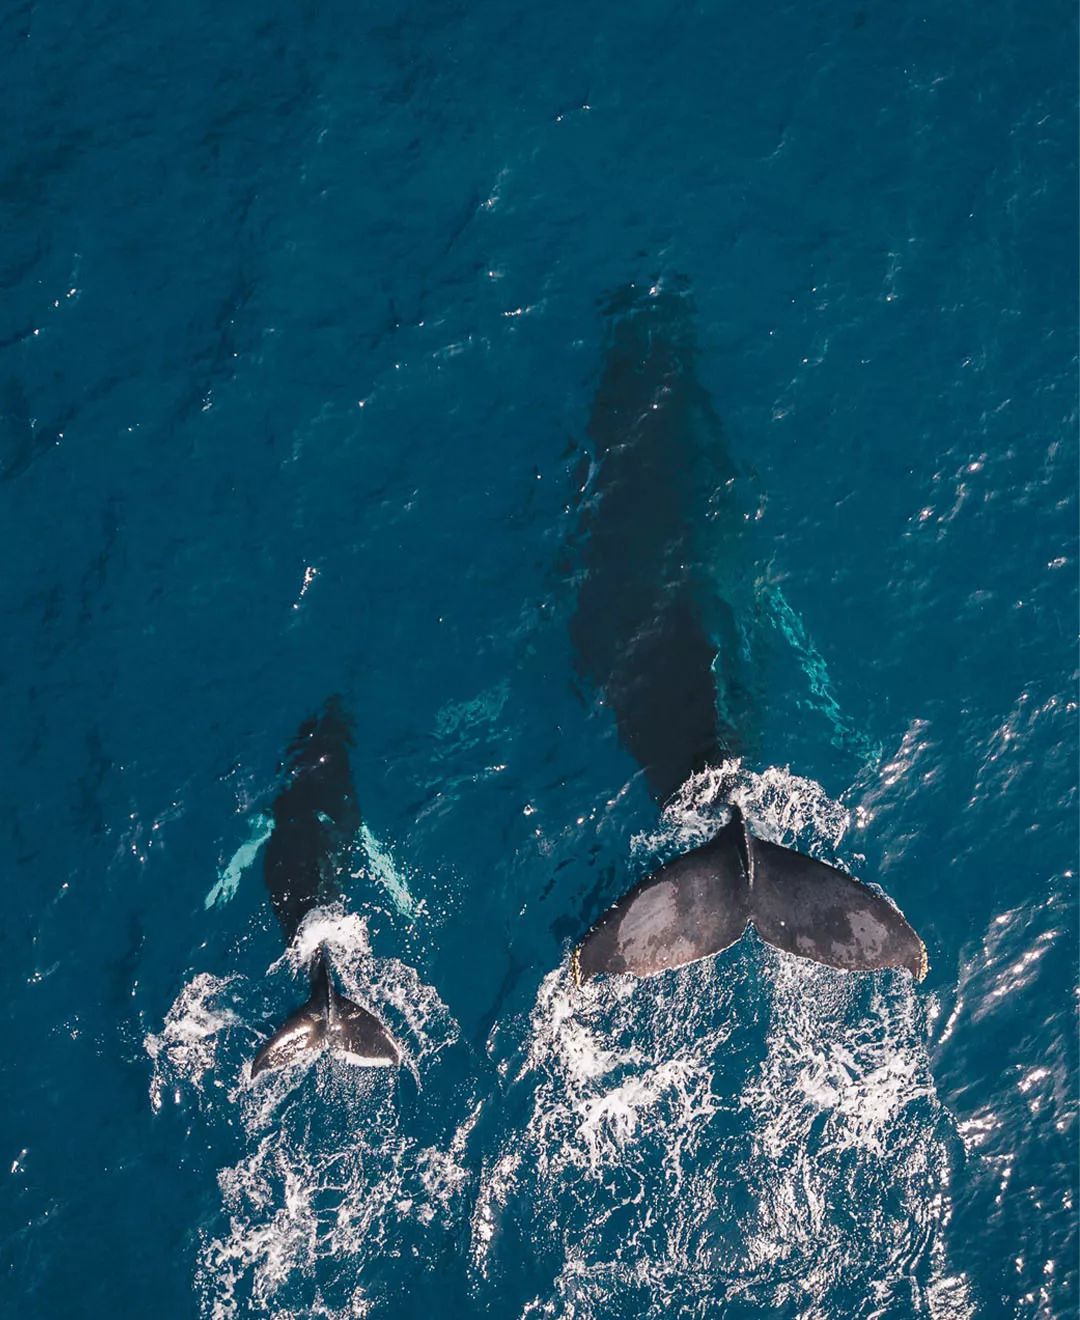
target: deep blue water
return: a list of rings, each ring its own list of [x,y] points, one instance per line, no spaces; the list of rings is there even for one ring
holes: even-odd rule
[[[0,1312],[25,1316],[929,1316],[1068,1316],[1076,1313],[1077,225],[1075,9],[1064,4],[506,5],[133,5],[49,0],[5,9],[0,64],[7,131],[0,146],[0,484],[4,916]],[[580,691],[567,638],[577,467],[603,354],[603,300],[628,281],[690,288],[704,384],[735,460],[754,475],[762,513],[742,534],[769,674],[737,791],[758,827],[881,882],[927,941],[930,977],[845,977],[744,941],[727,954],[651,981],[571,990],[564,961],[573,938],[654,859],[700,836],[717,810],[706,778],[659,820],[608,718]],[[343,976],[391,1021],[413,1064],[397,1079],[332,1066],[252,1088],[244,1070],[262,1033],[298,996],[266,898],[255,848],[288,737],[330,692],[342,692],[358,724],[352,772],[368,827],[385,854],[348,882],[349,911],[324,919]]]

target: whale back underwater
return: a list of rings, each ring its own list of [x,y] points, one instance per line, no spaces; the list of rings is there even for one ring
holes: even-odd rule
[[[264,854],[264,876],[272,905],[287,942],[291,943],[308,912],[339,898],[337,879],[361,824],[347,753],[352,739],[351,725],[338,697],[330,699],[321,713],[304,722],[289,748],[284,768],[285,784],[272,805],[273,827]],[[261,1047],[252,1063],[251,1075],[299,1061],[305,1056],[329,1049],[356,1065],[386,1067],[400,1062],[399,1051],[383,1025],[371,1012],[345,997],[335,987],[326,947],[320,945],[309,965],[311,996]]]
[[[693,775],[742,751],[738,713],[747,707],[746,660],[733,607],[691,565],[703,562],[694,545],[704,522],[726,555],[737,555],[746,514],[741,505],[740,474],[726,452],[716,417],[694,371],[693,315],[685,291],[626,287],[606,304],[606,354],[588,429],[590,453],[578,527],[575,608],[568,628],[579,675],[614,719],[621,743],[638,764],[653,799],[661,807]],[[920,980],[927,970],[926,948],[901,913],[883,894],[832,866],[755,836],[736,804],[728,804],[728,818],[712,839],[645,877],[600,917],[571,956],[572,975],[578,983],[601,974],[653,975],[722,952],[753,926],[761,938],[786,952],[850,972],[904,967]],[[350,724],[338,699],[333,698],[301,727],[287,754],[284,786],[275,801],[263,868],[271,904],[289,942],[309,911],[338,897],[336,876],[361,824],[349,767]],[[336,991],[326,951],[320,946],[310,964],[311,996],[257,1052],[251,1075],[329,1048],[357,1065],[389,1066],[401,1061],[397,1047],[377,1018]],[[694,515],[693,492],[700,487],[703,467],[714,496],[706,521]]]
[[[736,554],[746,513],[739,505],[739,474],[726,452],[709,400],[696,378],[692,315],[686,291],[629,288],[616,295],[607,306],[607,353],[588,430],[592,463],[581,516],[580,583],[570,633],[579,670],[613,714],[623,746],[638,762],[653,798],[662,806],[692,775],[739,752],[739,729],[719,712],[716,674],[721,673],[730,694],[746,693],[740,639],[732,608],[688,565],[702,562],[691,544],[704,524],[689,505],[704,462],[717,497],[710,511],[727,555]],[[738,940],[751,923],[764,940],[792,954],[851,972],[904,967],[920,980],[928,968],[925,948],[902,914],[885,896],[836,868],[754,836],[738,808],[731,803],[729,820],[710,841],[647,876],[600,918],[572,957],[578,981],[604,973],[655,974],[719,952]]]

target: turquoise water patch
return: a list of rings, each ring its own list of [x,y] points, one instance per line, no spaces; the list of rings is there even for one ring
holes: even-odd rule
[[[273,830],[273,818],[260,812],[251,818],[248,838],[238,847],[221,872],[217,881],[204,898],[204,908],[208,910],[213,907],[227,903],[235,896],[243,874],[255,861],[263,845],[269,838]]]
[[[761,595],[773,625],[794,651],[808,685],[808,695],[803,704],[823,716],[830,726],[830,742],[838,748],[855,751],[866,764],[873,766],[880,762],[883,747],[862,732],[843,711],[834,691],[826,662],[814,643],[804,621],[788,600],[780,585],[770,584],[761,587]]]
[[[480,726],[496,721],[504,708],[509,694],[509,682],[505,679],[468,700],[447,703],[438,712],[435,723],[435,736],[441,740],[451,740],[466,747],[474,745],[478,739],[478,730]]]
[[[367,856],[371,877],[384,888],[399,913],[411,921],[421,913],[422,906],[410,892],[404,873],[396,863],[389,849],[378,840],[367,825],[363,824],[360,829],[359,838]]]
[[[218,880],[203,900],[206,910],[227,903],[235,896],[244,873],[257,859],[261,849],[273,832],[273,818],[263,812],[251,817],[249,836],[236,850],[220,873]],[[396,864],[391,853],[364,824],[360,829],[358,838],[365,852],[372,878],[384,888],[399,913],[410,920],[415,919],[422,907],[411,894],[403,872]]]

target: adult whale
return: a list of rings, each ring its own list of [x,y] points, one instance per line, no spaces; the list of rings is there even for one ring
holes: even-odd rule
[[[338,698],[330,698],[321,714],[304,722],[288,749],[285,767],[286,783],[272,805],[273,827],[265,849],[264,875],[271,902],[287,942],[291,942],[308,912],[339,897],[336,879],[361,824],[350,772],[348,749],[352,741],[351,726]],[[329,1048],[355,1065],[387,1067],[400,1063],[400,1051],[374,1014],[345,997],[335,987],[325,946],[320,945],[309,966],[311,996],[261,1047],[252,1063],[251,1075],[298,1061],[305,1055]]]
[[[629,287],[608,305],[608,348],[588,431],[593,456],[582,514],[578,596],[570,630],[578,668],[614,715],[621,742],[638,762],[654,799],[662,805],[693,774],[739,750],[731,702],[718,712],[716,673],[737,689],[741,647],[734,614],[700,573],[699,523],[691,514],[693,488],[707,479],[712,493],[708,519],[723,540],[737,540],[746,513],[738,508],[736,472],[716,442],[718,428],[694,371],[695,347],[686,295]],[[721,951],[740,938],[750,923],[767,942],[791,953],[847,971],[904,967],[920,980],[928,968],[925,947],[898,909],[885,896],[836,868],[755,836],[733,803],[727,822],[710,841],[649,874],[596,922],[572,957],[573,974],[579,982],[604,973],[655,974]]]

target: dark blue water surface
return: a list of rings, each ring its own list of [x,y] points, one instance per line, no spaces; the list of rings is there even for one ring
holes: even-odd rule
[[[1077,591],[1075,8],[1060,3],[774,4],[132,4],[48,0],[6,7],[2,20],[0,456],[4,921],[0,1312],[14,1316],[880,1317],[1069,1316],[1076,1313]],[[931,974],[848,977],[745,940],[724,955],[646,982],[569,985],[570,943],[634,878],[717,822],[719,775],[700,775],[659,817],[609,718],[577,680],[567,635],[579,460],[603,357],[605,299],[624,284],[686,291],[700,348],[698,368],[734,462],[753,476],[758,512],[741,533],[744,591],[768,658],[746,756],[723,770],[757,829],[880,881],[926,940]],[[256,1042],[301,996],[267,903],[257,849],[289,736],[334,691],[356,716],[353,773],[369,833],[344,906],[316,918],[345,984],[391,1024],[411,1062],[399,1077],[323,1061],[305,1074],[246,1080]]]

